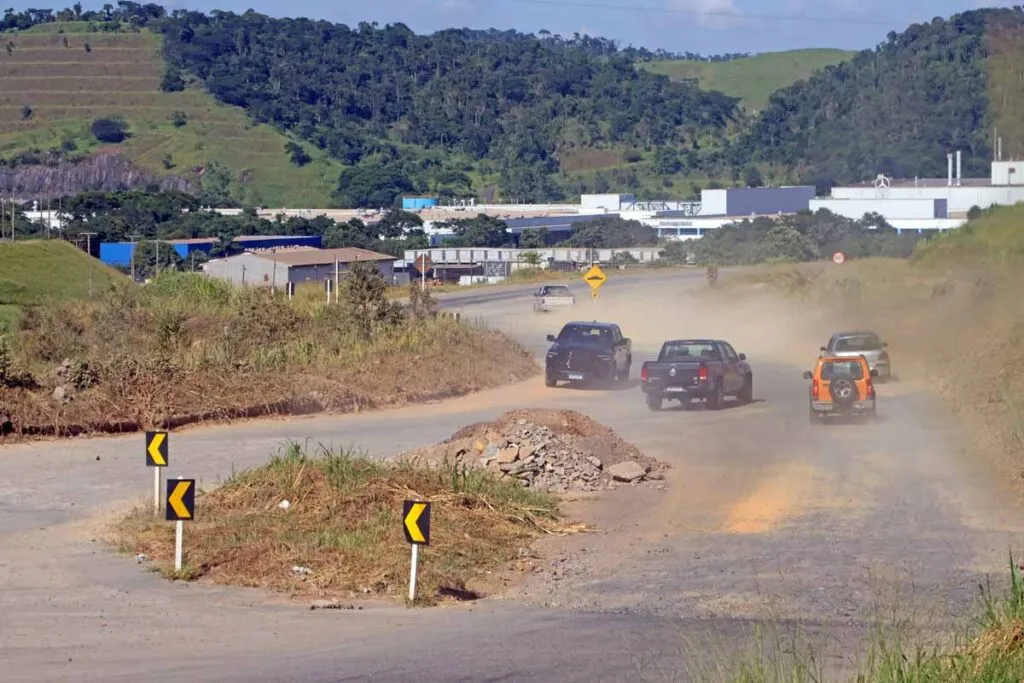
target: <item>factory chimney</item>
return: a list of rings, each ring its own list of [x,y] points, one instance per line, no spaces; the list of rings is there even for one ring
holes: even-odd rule
[[[959,186],[961,185],[961,177],[962,179],[961,170],[961,151],[957,149],[956,154],[956,176],[957,180],[956,185]]]
[[[948,152],[947,157],[948,174],[947,181],[947,186],[952,186],[953,182],[953,154]]]

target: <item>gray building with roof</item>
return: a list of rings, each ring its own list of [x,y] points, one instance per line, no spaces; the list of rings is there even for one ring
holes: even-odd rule
[[[203,265],[203,270],[210,276],[226,280],[238,286],[259,286],[282,287],[287,283],[322,282],[337,277],[343,280],[355,262],[372,262],[389,283],[397,284],[394,266],[396,260],[394,256],[359,248],[338,248],[334,249],[303,249],[254,253],[248,252],[210,261]]]

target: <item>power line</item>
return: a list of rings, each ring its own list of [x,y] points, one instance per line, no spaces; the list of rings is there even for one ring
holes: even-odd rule
[[[877,19],[864,19],[846,16],[835,16],[791,14],[750,13],[726,10],[702,10],[679,8],[647,6],[633,6],[601,2],[585,1],[580,2],[567,0],[504,0],[513,3],[560,7],[568,7],[584,9],[598,9],[636,13],[644,13],[709,17],[725,19],[817,23],[876,26],[890,28],[900,22]]]

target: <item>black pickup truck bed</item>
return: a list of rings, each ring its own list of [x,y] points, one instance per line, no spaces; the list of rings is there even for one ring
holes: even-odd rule
[[[641,372],[641,387],[648,405],[653,410],[660,410],[664,400],[678,400],[685,405],[694,400],[703,400],[711,410],[719,408],[727,396],[734,396],[745,402],[752,401],[753,374],[744,354],[737,354],[730,344],[721,340],[703,339],[667,340],[662,347],[657,360],[644,362]]]

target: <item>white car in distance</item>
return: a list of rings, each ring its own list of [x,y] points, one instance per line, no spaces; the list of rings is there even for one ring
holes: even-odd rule
[[[537,290],[533,295],[534,302],[533,307],[535,312],[546,312],[554,309],[567,307],[575,304],[575,298],[566,285],[544,285]]]

